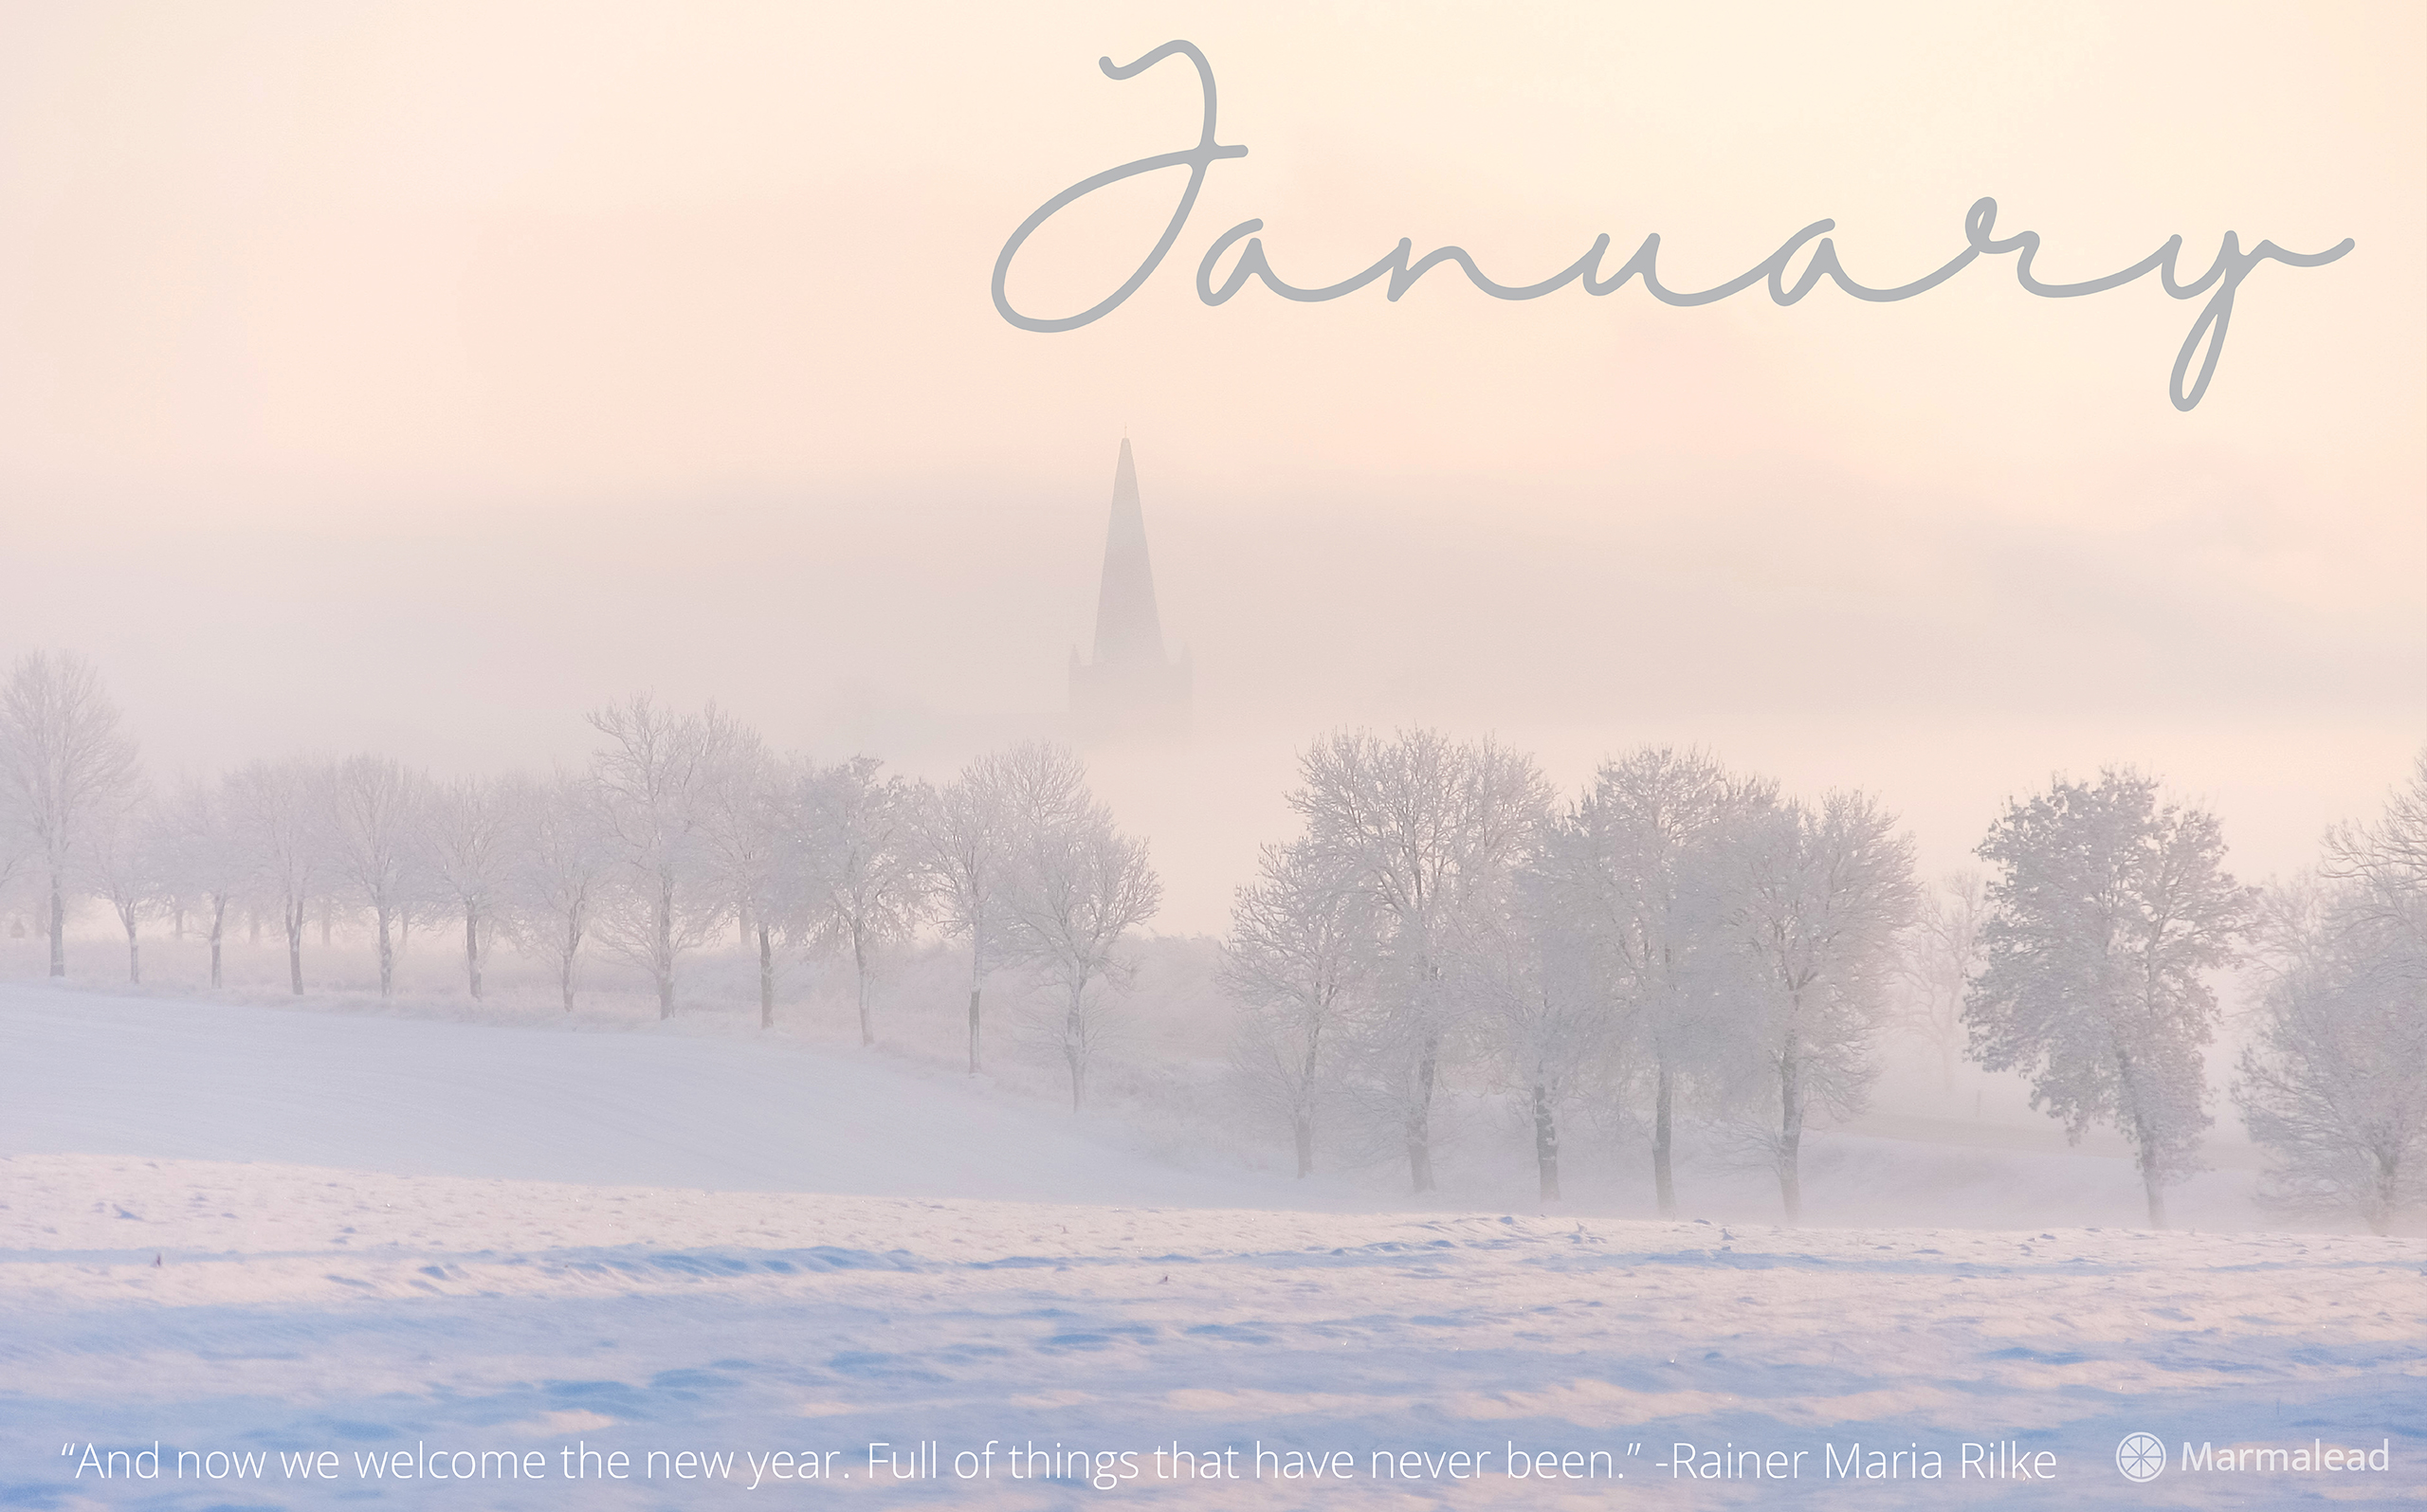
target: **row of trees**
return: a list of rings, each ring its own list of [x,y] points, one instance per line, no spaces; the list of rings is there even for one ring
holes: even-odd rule
[[[2254,1137],[2276,1156],[2275,1199],[2344,1204],[2381,1230],[2420,1196],[2427,1128],[2427,760],[2381,822],[2336,832],[2323,880],[2262,892],[2232,878],[2214,814],[2164,800],[2154,778],[2116,770],[2011,804],[1977,849],[1991,873],[1961,873],[1931,892],[1915,883],[1910,845],[1871,797],[1850,792],[1802,801],[1691,752],[1650,748],[1605,763],[1574,800],[1556,802],[1530,761],[1497,745],[1422,732],[1334,735],[1302,756],[1298,837],[1269,848],[1235,902],[1223,978],[1246,1011],[1232,1058],[1250,1102],[1294,1141],[1301,1176],[1312,1171],[1321,1128],[1396,1141],[1417,1192],[1432,1187],[1436,1096],[1452,1062],[1478,1068],[1530,1118],[1542,1196],[1557,1197],[1561,1123],[1581,1108],[1646,1130],[1658,1210],[1674,1212],[1674,1126],[1689,1107],[1776,1174],[1786,1216],[1799,1217],[1801,1134],[1816,1108],[1842,1118],[1861,1108],[1878,1074],[1881,1035],[1901,1024],[1929,1040],[1949,1077],[1959,1050],[1987,1069],[2017,1072],[2074,1139],[2103,1121],[2131,1143],[2154,1226],[2165,1225],[2164,1191],[2194,1172],[2210,1118],[2204,1054],[2219,1021],[2214,980],[2227,966],[2256,964],[2265,985],[2235,1094]]]
[[[1721,1113],[1775,1171],[1789,1216],[1800,1213],[1800,1139],[1811,1109],[1853,1110],[1874,1078],[1898,938],[1916,907],[1910,844],[1868,795],[1843,792],[1808,804],[1691,753],[1650,749],[1604,765],[1579,799],[1558,805],[1530,761],[1501,747],[1418,731],[1386,739],[1363,733],[1334,736],[1306,753],[1292,806],[1305,823],[1298,839],[1265,850],[1258,877],[1238,897],[1224,977],[1249,1011],[1235,1057],[1254,1098],[1289,1126],[1303,1175],[1312,1170],[1317,1129],[1339,1114],[1397,1139],[1417,1192],[1432,1188],[1434,1111],[1445,1067],[1453,1060],[1487,1066],[1531,1117],[1542,1195],[1557,1198],[1562,1119],[1580,1102],[1639,1110],[1650,1128],[1652,1181],[1662,1212],[1673,1212],[1672,1127],[1686,1100]]]
[[[811,953],[850,961],[863,1043],[875,1039],[868,982],[877,953],[927,924],[971,944],[968,1064],[980,1068],[982,989],[991,971],[1020,966],[1050,985],[1058,1009],[1052,1025],[1077,1106],[1111,1024],[1125,969],[1120,942],[1157,911],[1160,885],[1141,842],[1121,832],[1068,751],[1036,743],[985,756],[940,789],[886,775],[872,757],[824,766],[776,751],[714,708],[678,715],[641,696],[591,716],[598,745],[585,768],[546,776],[438,779],[382,755],[257,761],[216,779],[154,793],[89,662],[41,651],[20,660],[0,693],[0,773],[6,779],[0,877],[32,870],[44,885],[52,975],[64,975],[68,902],[89,893],[108,904],[125,934],[129,980],[141,981],[144,929],[161,920],[191,920],[209,941],[210,985],[221,986],[226,932],[236,920],[272,918],[283,935],[291,991],[302,993],[307,921],[339,913],[363,920],[374,939],[380,993],[393,993],[398,952],[413,927],[460,928],[466,986],[480,999],[488,954],[502,941],[551,963],[569,1011],[589,953],[601,950],[647,974],[664,1018],[676,1013],[684,959],[731,928],[758,957],[761,1027],[774,1026],[779,963]]]
[[[2262,890],[2233,879],[2215,815],[2166,800],[2151,777],[2114,770],[2009,804],[1976,851],[1989,868],[1923,890],[1892,817],[1859,792],[1802,800],[1694,753],[1649,748],[1605,763],[1574,799],[1557,800],[1529,758],[1497,745],[1421,731],[1334,734],[1303,754],[1294,839],[1268,847],[1236,900],[1220,978],[1242,1012],[1233,1059],[1249,1101],[1292,1139],[1303,1176],[1326,1127],[1396,1150],[1417,1192],[1430,1190],[1447,1080],[1469,1069],[1515,1099],[1531,1123],[1542,1195],[1558,1196],[1561,1135],[1579,1111],[1646,1131],[1658,1209],[1674,1212],[1676,1124],[1696,1115],[1775,1172],[1786,1215],[1799,1217],[1801,1136],[1816,1109],[1843,1118],[1865,1104],[1889,1029],[1918,1030],[1950,1077],[1958,1055],[2020,1076],[2074,1138],[2103,1121],[2131,1143],[2156,1226],[2211,1125],[2204,1053],[2218,1027],[2217,975],[2247,963],[2260,985],[2233,1094],[2254,1137],[2276,1156],[2272,1199],[2351,1209],[2381,1230],[2427,1192],[2427,758],[2378,820],[2335,830],[2317,876]],[[52,975],[64,975],[69,903],[98,897],[124,928],[130,979],[140,980],[143,929],[169,917],[207,934],[214,987],[230,920],[275,919],[301,994],[307,920],[357,917],[374,937],[383,994],[410,929],[460,927],[469,993],[501,940],[551,963],[568,1011],[593,951],[637,966],[672,1016],[684,958],[729,928],[757,956],[761,1026],[774,1025],[780,963],[814,952],[849,959],[863,1040],[874,1040],[869,970],[882,949],[928,928],[969,949],[968,1066],[981,1066],[987,981],[1009,967],[1048,989],[1049,1030],[1078,1108],[1117,1016],[1127,971],[1121,946],[1160,902],[1143,844],[1121,832],[1067,750],[1029,744],[982,756],[940,787],[901,780],[866,756],[826,767],[777,752],[713,708],[679,715],[640,697],[595,712],[590,762],[548,776],[437,779],[378,755],[265,761],[157,794],[88,662],[36,651],[0,683],[0,884],[22,879],[40,896]]]

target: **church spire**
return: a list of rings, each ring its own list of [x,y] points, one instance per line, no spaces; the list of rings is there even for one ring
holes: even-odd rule
[[[1175,734],[1185,726],[1193,670],[1185,653],[1175,663],[1166,658],[1132,447],[1124,433],[1119,452],[1101,578],[1091,663],[1082,663],[1074,649],[1070,668],[1073,726],[1081,739],[1099,740],[1128,736]]]
[[[1119,451],[1102,574],[1093,648],[1095,665],[1163,663],[1164,647],[1131,445],[1124,435]]]

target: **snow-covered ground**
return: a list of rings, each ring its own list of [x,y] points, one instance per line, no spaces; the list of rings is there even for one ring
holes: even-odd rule
[[[2367,1505],[2427,1498],[2427,1243],[2347,1235],[1847,1226],[1784,1230],[1706,1207],[1711,1221],[1654,1222],[1599,1210],[1388,1211],[1372,1185],[1294,1183],[1219,1159],[1175,1165],[1122,1127],[860,1053],[690,1034],[557,1032],[0,988],[0,1505],[312,1506],[354,1498],[434,1506],[670,1506],[857,1495],[871,1504],[1065,1507],[1105,1496],[1204,1506],[1712,1504]],[[2093,1170],[2093,1157],[1823,1136],[1819,1190],[1902,1178],[1956,1193]],[[2385,1469],[2184,1469],[2135,1485],[2117,1471],[2117,1444],[2135,1431],[2196,1450],[2384,1449]],[[1677,1444],[1724,1454],[1789,1478],[1700,1479],[1679,1465]],[[1965,1474],[1976,1467],[2047,1466],[2053,1481]]]

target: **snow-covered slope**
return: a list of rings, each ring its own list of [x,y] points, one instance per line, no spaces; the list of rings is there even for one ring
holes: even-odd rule
[[[851,1053],[685,1034],[556,1032],[0,990],[0,1505],[647,1507],[821,1496],[804,1466],[881,1504],[1064,1508],[1104,1494],[1213,1507],[1674,1504],[2374,1506],[2427,1494],[2427,1243],[2363,1236],[2159,1234],[2118,1229],[1812,1228],[1516,1213],[1273,1211],[1287,1180],[1171,1166],[1125,1146],[1120,1129]],[[2359,1470],[2215,1469],[2217,1452],[2358,1448]],[[2136,1485],[2116,1469],[2117,1444],[2136,1432],[2210,1455]]]
[[[259,1008],[173,998],[129,998],[0,986],[0,1154],[68,1152],[291,1163],[368,1171],[701,1188],[1121,1202],[1254,1202],[1259,1186],[1158,1163],[1120,1148],[1121,1129],[967,1084],[922,1077],[890,1061],[790,1044],[677,1034],[568,1032]]]
[[[1398,1164],[1295,1182],[1280,1151],[1259,1171],[1192,1125],[1163,1126],[1152,1107],[1074,1119],[1064,1106],[922,1061],[704,1018],[567,1027],[543,1014],[520,1026],[84,992],[0,984],[0,1153],[86,1153],[280,1162],[371,1171],[738,1190],[1376,1211],[1408,1204]],[[1817,1225],[2110,1226],[2137,1223],[2144,1207],[2138,1175],[2119,1151],[2066,1150],[2054,1125],[1942,1124],[1907,1139],[1887,1119],[1880,1133],[1814,1130],[1805,1139],[1806,1215]],[[1442,1187],[1424,1205],[1445,1211],[1537,1211],[1530,1135],[1497,1103],[1471,1098],[1440,1120],[1461,1130],[1440,1154]],[[1568,1140],[1566,1212],[1648,1217],[1651,1200],[1643,1150],[1607,1148],[1578,1130]],[[1689,1139],[1679,1188],[1687,1215],[1768,1223],[1779,1211],[1775,1182]],[[2179,1223],[2197,1229],[2250,1229],[2276,1220],[2253,1209],[2249,1169],[2220,1169],[2197,1177],[2170,1196]]]
[[[18,1156],[0,1168],[0,1503],[67,1506],[74,1496],[168,1506],[326,1504],[341,1495],[430,1506],[685,1506],[805,1488],[771,1478],[776,1451],[812,1458],[841,1489],[882,1491],[878,1504],[1064,1507],[1086,1498],[1066,1459],[1014,1479],[1008,1449],[1086,1450],[1119,1493],[1202,1506],[1598,1505],[1614,1488],[1679,1507],[1797,1499],[1867,1506],[2380,1504],[2427,1489],[2427,1366],[2419,1348],[2426,1253],[2415,1241],[2056,1231],[1820,1231],[1513,1217],[1347,1215],[611,1188],[82,1156]],[[2115,1470],[2115,1445],[2143,1431],[2169,1446],[2384,1448],[2385,1469],[2328,1474],[2183,1472],[2137,1487]],[[186,1479],[100,1481],[109,1450],[194,1452]],[[1705,1481],[1680,1470],[1678,1444],[1692,1456],[1757,1450],[1787,1478]],[[433,1450],[458,1474],[510,1452],[527,1481],[396,1481],[394,1455],[421,1473]],[[583,1449],[625,1455],[631,1480],[566,1481]],[[1965,1477],[1966,1453],[1987,1466],[2020,1453],[2053,1481]],[[673,1453],[726,1455],[724,1476],[683,1482]],[[1175,1446],[1246,1479],[1177,1479]],[[1857,1463],[1899,1473],[1854,1485],[1828,1469],[1862,1447]],[[1552,1478],[1511,1477],[1510,1448],[1551,1456]],[[330,1479],[289,1477],[280,1456],[324,1452]],[[1324,1484],[1284,1473],[1312,1455],[1332,1467]]]

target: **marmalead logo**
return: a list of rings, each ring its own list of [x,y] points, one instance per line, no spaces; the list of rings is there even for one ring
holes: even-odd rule
[[[2166,1454],[2162,1443],[2154,1436],[2144,1432],[2135,1432],[2125,1437],[2119,1444],[2116,1454],[2117,1467],[2126,1479],[2135,1483],[2145,1483],[2158,1477],[2166,1468]]]

